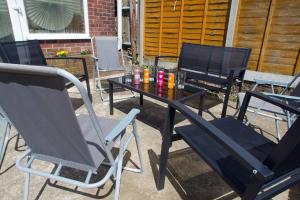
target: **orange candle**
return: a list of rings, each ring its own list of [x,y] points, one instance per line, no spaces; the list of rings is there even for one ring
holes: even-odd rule
[[[174,90],[170,89],[169,91],[168,89],[167,97],[169,100],[173,100]]]
[[[149,79],[150,77],[149,73],[149,69],[145,68],[147,69],[144,69],[144,83],[149,83]]]
[[[169,73],[168,78],[168,87],[169,89],[173,89],[174,87],[174,73]]]

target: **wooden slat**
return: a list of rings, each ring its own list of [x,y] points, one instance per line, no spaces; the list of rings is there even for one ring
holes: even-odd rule
[[[160,16],[160,26],[159,37],[159,41],[158,45],[159,45],[158,51],[158,55],[161,55],[161,46],[162,36],[161,38],[162,32],[163,19],[164,15],[163,8],[164,4],[164,0],[161,1]]]
[[[229,0],[165,0],[161,1],[157,0],[145,0],[144,39],[145,56],[153,56],[157,50],[157,55],[175,54],[179,55],[182,42],[202,43],[216,45],[223,45],[225,38],[226,24],[227,24],[229,8]]]
[[[204,41],[205,31],[206,25],[206,21],[208,9],[208,0],[206,0],[205,3],[205,5],[203,15],[204,16],[202,24],[201,35],[201,43],[202,45]]]
[[[269,72],[283,74],[287,75],[291,75],[293,72],[293,70],[294,66],[292,65],[286,65],[270,63],[264,63],[264,64],[261,70],[263,72]]]
[[[185,3],[184,0],[181,0],[181,6],[180,21],[179,30],[178,39],[177,54],[178,55],[179,55],[181,47],[182,41],[182,36],[183,22],[183,18],[184,18],[183,16],[185,7]]]
[[[271,0],[270,5],[269,11],[268,15],[266,28],[264,34],[263,41],[261,49],[261,53],[260,55],[258,64],[257,69],[259,71],[263,70],[262,69],[263,60],[265,55],[265,50],[267,43],[271,26],[272,18],[274,12],[275,6],[275,4],[276,0]]]

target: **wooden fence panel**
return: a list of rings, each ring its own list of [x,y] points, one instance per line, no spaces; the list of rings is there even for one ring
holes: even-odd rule
[[[230,0],[160,0],[162,1],[154,0],[145,0],[145,5],[144,53],[144,58],[150,58],[157,55],[167,55],[174,56],[179,55],[182,42],[188,42],[197,44],[220,45],[224,45],[225,43],[226,32],[229,15],[230,5]]]
[[[252,70],[282,74],[293,75],[300,70],[298,66],[300,43],[300,0],[239,0],[241,1],[239,9],[239,13],[237,23],[237,29],[234,38],[234,46],[243,47],[248,47],[252,48],[252,54],[249,63],[248,68]]]

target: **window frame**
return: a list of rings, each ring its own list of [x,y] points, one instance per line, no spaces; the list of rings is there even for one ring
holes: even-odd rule
[[[83,11],[84,23],[85,33],[30,33],[29,30],[29,25],[27,19],[26,11],[25,8],[25,4],[24,0],[20,0],[22,1],[22,9],[24,14],[22,18],[23,18],[24,22],[23,28],[24,28],[26,36],[25,37],[29,40],[35,40],[33,39],[42,40],[56,40],[60,39],[64,40],[75,39],[90,39],[89,30],[89,25],[88,0],[82,0],[83,2]]]

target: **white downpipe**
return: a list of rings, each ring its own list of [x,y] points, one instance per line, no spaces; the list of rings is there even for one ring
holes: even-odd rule
[[[118,22],[117,26],[118,30],[117,29],[118,39],[118,49],[120,50],[122,47],[122,0],[117,0],[117,24]]]

